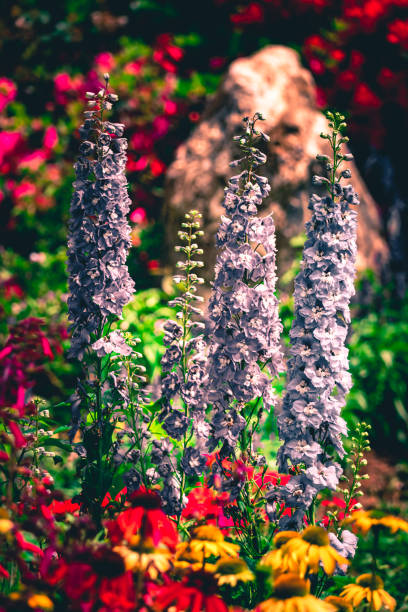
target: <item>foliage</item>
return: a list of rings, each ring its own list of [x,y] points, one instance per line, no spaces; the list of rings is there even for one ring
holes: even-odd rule
[[[408,326],[407,322],[408,294],[399,298],[392,285],[381,286],[372,274],[359,280],[359,303],[355,305],[351,335],[349,339],[350,359],[350,367],[353,380],[353,387],[348,397],[345,417],[350,422],[355,422],[360,418],[368,419],[373,427],[373,443],[379,451],[396,457],[403,456],[403,450],[406,446],[408,437],[408,417],[406,401],[408,391],[405,373],[408,366]]]

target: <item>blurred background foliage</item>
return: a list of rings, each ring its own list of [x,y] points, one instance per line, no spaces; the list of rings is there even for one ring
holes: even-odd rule
[[[368,271],[360,278],[349,342],[353,386],[344,415],[351,424],[362,417],[373,424],[373,443],[378,452],[395,462],[407,459],[408,427],[407,380],[408,376],[407,219],[408,184],[406,180],[404,148],[408,133],[408,0],[203,0],[199,3],[186,0],[62,0],[56,3],[43,0],[10,0],[4,4],[0,20],[0,340],[5,342],[10,325],[29,316],[42,317],[46,333],[59,339],[62,349],[67,345],[65,243],[78,134],[86,91],[100,87],[103,72],[111,72],[111,86],[121,96],[115,119],[125,122],[129,141],[128,179],[131,201],[132,249],[128,265],[140,291],[127,308],[121,326],[142,337],[148,373],[153,377],[158,371],[161,353],[161,322],[171,314],[166,302],[172,290],[165,280],[171,271],[166,269],[161,218],[165,173],[177,147],[198,123],[207,98],[214,92],[231,61],[269,44],[284,44],[295,48],[317,81],[317,105],[342,110],[348,114],[352,149],[359,167],[380,208],[384,233],[391,250],[391,261],[381,280]],[[62,352],[43,367],[35,392],[55,402],[69,395],[76,372],[75,365],[65,362]],[[293,307],[290,293],[297,262],[283,280],[281,312],[287,338]]]

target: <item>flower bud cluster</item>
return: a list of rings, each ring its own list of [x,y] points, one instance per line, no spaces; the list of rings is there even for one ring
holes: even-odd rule
[[[266,374],[266,367],[273,377],[282,369],[282,358],[279,340],[282,329],[278,313],[278,303],[275,295],[276,275],[275,226],[271,215],[260,219],[257,215],[258,208],[271,190],[266,178],[256,174],[255,169],[266,161],[266,156],[253,144],[259,140],[268,141],[268,136],[255,128],[255,123],[262,118],[257,112],[252,119],[245,118],[245,133],[236,137],[244,156],[233,162],[231,166],[242,166],[242,172],[231,178],[226,189],[223,205],[227,215],[222,216],[216,239],[218,253],[215,268],[215,278],[209,305],[210,327],[210,341],[208,368],[209,380],[208,400],[214,408],[210,446],[213,450],[220,442],[223,446],[223,453],[228,454],[235,446],[246,421],[240,410],[243,405],[255,398],[262,398],[264,407],[268,409],[274,401],[270,378]]]
[[[283,443],[278,452],[278,465],[280,470],[286,472],[292,467],[296,472],[283,491],[285,504],[297,510],[291,517],[284,517],[282,524],[285,528],[298,528],[302,523],[304,515],[319,491],[325,488],[336,489],[342,471],[340,466],[334,459],[336,454],[342,457],[344,453],[341,436],[348,431],[340,413],[351,385],[351,378],[348,368],[348,351],[345,346],[350,318],[349,303],[354,291],[357,213],[349,205],[358,203],[358,198],[350,184],[343,187],[333,174],[329,187],[330,196],[322,197],[313,194],[310,199],[311,219],[306,225],[307,235],[300,271],[295,280],[295,316],[290,335],[291,342],[286,391],[282,411],[278,418],[279,435]],[[332,134],[336,170],[339,165],[338,143]],[[270,516],[274,514],[276,498],[272,490],[269,499]]]
[[[102,328],[109,319],[121,317],[123,307],[129,302],[134,290],[134,284],[129,274],[126,263],[130,242],[130,228],[126,219],[130,202],[125,175],[127,140],[123,137],[124,125],[103,120],[103,111],[110,109],[117,96],[107,92],[108,80],[106,86],[98,94],[88,93],[90,110],[86,111],[84,124],[79,129],[82,141],[79,148],[79,154],[75,167],[76,177],[71,205],[68,245],[68,263],[70,296],[68,300],[68,310],[72,334],[70,356],[81,360],[91,340],[91,334],[101,335]],[[96,350],[103,352],[104,339]],[[120,342],[116,334],[114,342]]]
[[[185,476],[200,476],[204,469],[206,460],[203,454],[209,428],[205,418],[205,394],[207,378],[205,368],[205,345],[202,335],[204,324],[192,318],[202,316],[202,311],[198,306],[204,299],[197,294],[198,286],[205,281],[195,272],[204,265],[198,258],[204,253],[195,241],[204,233],[200,229],[201,214],[197,211],[193,210],[186,214],[179,235],[182,245],[176,247],[175,251],[184,255],[183,259],[177,262],[178,273],[174,277],[175,282],[181,289],[182,293],[168,304],[177,309],[177,321],[169,320],[164,324],[166,350],[161,362],[163,374],[161,384],[163,408],[160,417],[164,429],[171,439],[182,441],[182,451],[179,457],[175,450],[170,451],[171,441],[163,439],[155,442],[155,452],[151,459],[156,465],[157,474],[165,480],[162,495],[165,511],[170,514],[179,514],[185,504],[184,492]],[[187,446],[194,436],[194,446]],[[176,464],[173,471],[171,455]],[[175,474],[184,474],[176,479]]]

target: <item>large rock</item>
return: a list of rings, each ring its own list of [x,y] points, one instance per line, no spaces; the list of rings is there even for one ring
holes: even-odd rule
[[[205,277],[211,279],[215,256],[214,237],[220,216],[224,211],[221,205],[226,179],[235,173],[229,168],[229,162],[239,154],[231,138],[240,131],[243,117],[259,111],[266,117],[261,128],[272,138],[267,146],[268,162],[260,171],[271,181],[271,193],[261,214],[266,214],[272,210],[277,228],[278,262],[279,273],[285,272],[293,260],[294,250],[290,245],[290,239],[304,232],[304,224],[310,214],[307,208],[309,193],[317,189],[310,183],[312,175],[323,171],[315,159],[316,154],[328,154],[327,143],[319,137],[320,132],[328,130],[326,119],[316,107],[315,83],[310,73],[303,68],[295,51],[281,46],[268,46],[250,57],[234,60],[215,95],[209,99],[201,121],[189,138],[177,151],[175,160],[168,170],[164,214],[170,263],[174,265],[173,247],[177,242],[177,231],[184,212],[192,208],[200,209],[204,217]],[[358,236],[358,269],[369,267],[378,270],[388,258],[388,250],[381,233],[381,225],[376,205],[363,182],[355,166],[352,162],[346,166],[352,170],[353,177],[351,181],[360,197]]]

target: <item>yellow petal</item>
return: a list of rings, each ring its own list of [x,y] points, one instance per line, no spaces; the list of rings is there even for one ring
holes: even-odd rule
[[[330,550],[328,550],[328,547],[322,547],[320,550],[320,556],[323,564],[324,570],[326,574],[331,575],[335,570],[336,566],[336,562]]]
[[[396,605],[396,601],[389,593],[382,589],[379,589],[379,592],[385,605],[392,611],[395,609]]]

